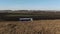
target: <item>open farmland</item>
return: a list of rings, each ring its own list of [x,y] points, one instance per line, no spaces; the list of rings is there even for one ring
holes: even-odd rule
[[[4,20],[13,19],[11,18],[15,19],[18,18],[16,19],[23,18],[33,18],[34,20],[47,19],[60,19],[60,11],[49,11],[37,10],[19,10],[15,11],[9,10],[1,10],[0,13],[0,20]]]
[[[7,10],[5,13],[5,9],[4,11],[0,11],[0,34],[60,34],[60,12],[59,11],[53,12],[55,11],[33,11],[23,10],[15,11],[11,11]],[[20,21],[19,18],[32,18],[34,20],[32,21]]]
[[[16,21],[0,21],[0,34],[60,34],[60,20],[34,20],[36,21],[28,22]]]

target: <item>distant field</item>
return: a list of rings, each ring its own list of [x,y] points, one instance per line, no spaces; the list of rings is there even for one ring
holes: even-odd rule
[[[0,34],[60,34],[60,20],[36,20],[31,22],[27,22],[15,21],[0,21]]]
[[[0,20],[7,20],[7,17],[8,19],[12,19],[13,18],[16,19],[16,20],[20,18],[33,18],[34,20],[43,20],[43,19],[60,19],[60,11],[40,11],[40,10],[36,11],[34,9],[33,11],[30,11],[30,10],[17,10],[17,11],[11,11],[11,10],[7,10],[3,12],[2,11],[0,12]],[[17,19],[16,18],[17,18]]]
[[[13,13],[4,13],[2,14],[1,12],[1,18],[11,18],[9,17],[14,18],[12,17],[17,18],[26,17],[30,18],[39,19],[60,19],[60,12],[51,12],[47,11],[49,12],[41,11],[37,12],[39,11],[34,12],[36,11],[32,12],[24,12],[20,13],[22,12],[16,13],[11,12]]]

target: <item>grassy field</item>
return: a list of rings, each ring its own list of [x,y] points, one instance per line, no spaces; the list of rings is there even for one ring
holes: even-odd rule
[[[0,21],[0,34],[60,34],[60,20],[36,20],[31,22],[27,22],[15,21]]]

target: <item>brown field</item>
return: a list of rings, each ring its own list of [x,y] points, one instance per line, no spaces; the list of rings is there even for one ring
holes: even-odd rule
[[[27,22],[15,21],[1,21],[0,24],[0,34],[60,34],[60,20],[36,20],[31,22]]]

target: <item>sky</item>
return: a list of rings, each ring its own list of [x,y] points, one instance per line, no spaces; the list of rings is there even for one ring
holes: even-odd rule
[[[0,0],[0,10],[60,10],[60,0]]]

